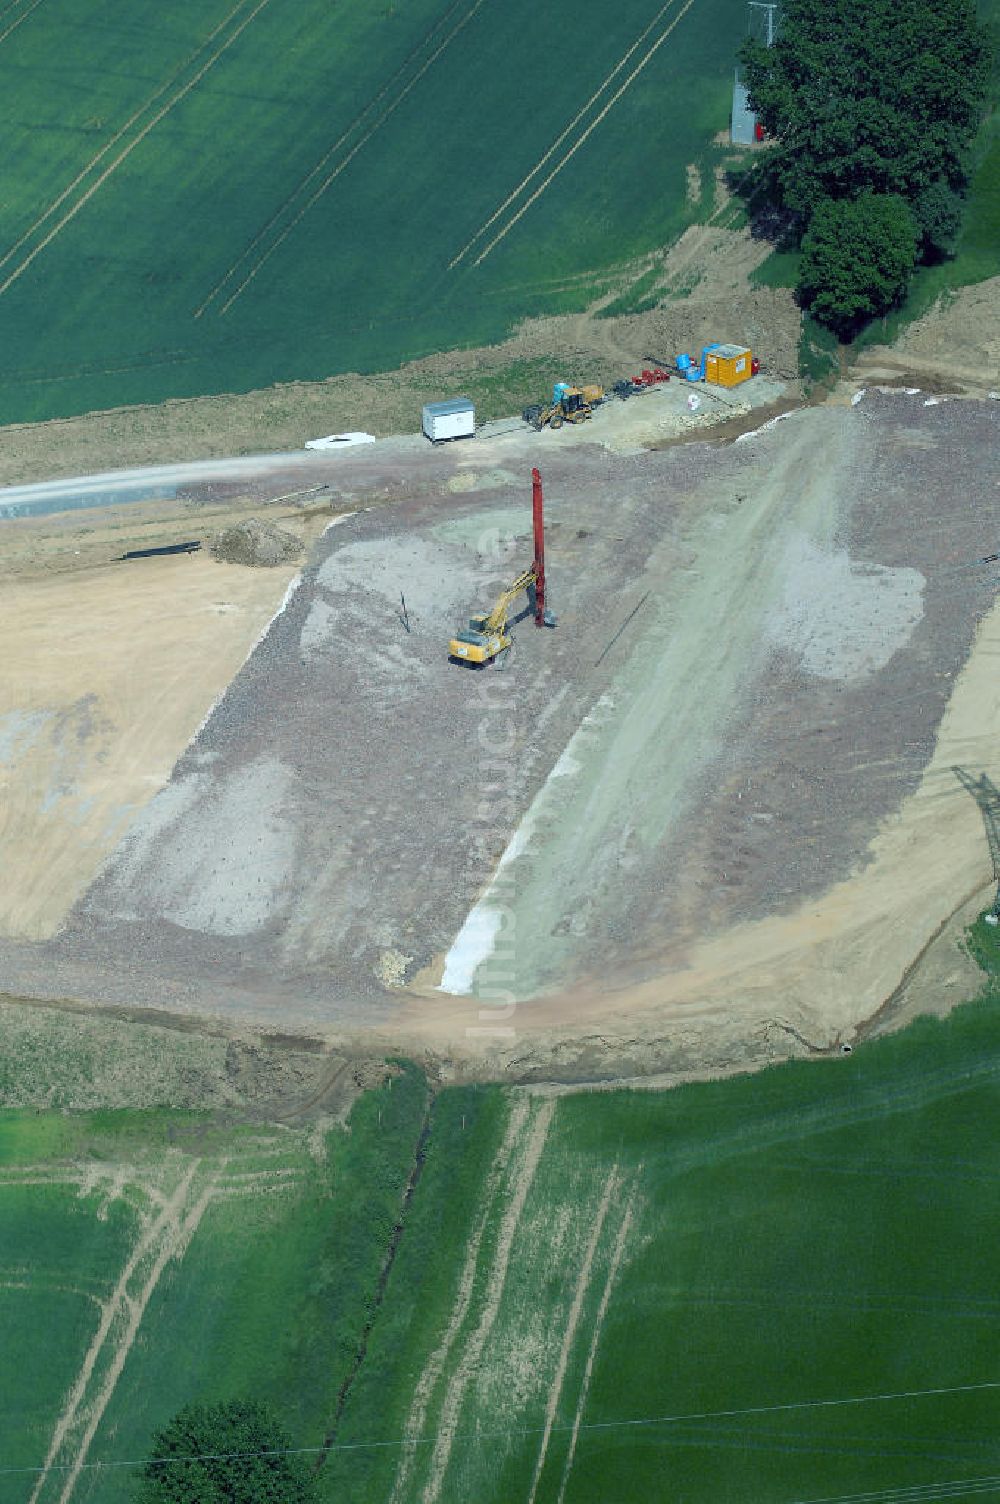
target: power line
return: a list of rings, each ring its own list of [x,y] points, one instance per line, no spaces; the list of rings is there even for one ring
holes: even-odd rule
[[[1000,1389],[1000,1380],[962,1385],[815,1400],[807,1400],[703,1412],[689,1412],[584,1423],[577,1428],[582,1432],[600,1432],[773,1414],[966,1394]],[[297,1455],[374,1450],[435,1444],[436,1435],[388,1439],[223,1453],[201,1453],[182,1456],[102,1460],[79,1464],[80,1470],[145,1467],[151,1465],[168,1466],[195,1461],[236,1461]],[[545,1428],[541,1425],[492,1431],[478,1430],[461,1433],[455,1439],[481,1441],[542,1435]],[[892,1494],[847,1495],[834,1499],[799,1501],[795,1504],[883,1504],[890,1504],[897,1496]],[[62,1463],[45,1466],[0,1466],[0,1476],[41,1474],[78,1468],[76,1463]],[[552,1426],[552,1432],[573,1430],[572,1422]],[[899,1494],[900,1504],[907,1504],[905,1492]]]
[[[1000,1475],[984,1476],[976,1478],[900,1487],[857,1494],[826,1497],[822,1499],[792,1501],[794,1504],[930,1504],[945,1498],[959,1498],[979,1494],[1000,1492]]]

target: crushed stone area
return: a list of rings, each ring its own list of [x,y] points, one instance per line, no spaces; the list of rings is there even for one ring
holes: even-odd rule
[[[632,977],[703,936],[818,893],[863,865],[873,832],[920,779],[948,696],[997,581],[964,566],[997,547],[997,406],[870,394],[858,405],[806,409],[743,441],[616,456],[593,444],[549,445],[544,455],[550,600],[560,619],[554,633],[520,620],[509,669],[476,672],[447,662],[447,637],[530,561],[530,467],[540,451],[516,434],[442,452],[397,449],[343,457],[338,502],[358,507],[315,545],[298,586],[156,798],[145,808],[54,942],[0,947],[0,976],[8,986],[319,1028],[391,1023],[403,986],[434,984],[473,906],[483,903],[486,946],[468,981],[491,1003],[590,975]]]

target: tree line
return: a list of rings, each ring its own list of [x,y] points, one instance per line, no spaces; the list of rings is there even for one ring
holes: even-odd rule
[[[784,212],[792,241],[802,248],[797,293],[818,320],[846,338],[903,298],[914,268],[954,253],[970,171],[970,147],[982,117],[994,56],[990,30],[978,21],[973,0],[783,0],[778,37],[770,47],[749,40],[740,52],[751,106],[773,142],[752,173],[753,191]]]

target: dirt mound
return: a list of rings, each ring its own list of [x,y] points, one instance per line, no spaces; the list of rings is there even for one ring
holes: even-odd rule
[[[219,561],[255,567],[274,567],[296,558],[302,552],[302,544],[293,534],[271,523],[254,518],[238,522],[218,533],[211,546],[212,555]]]

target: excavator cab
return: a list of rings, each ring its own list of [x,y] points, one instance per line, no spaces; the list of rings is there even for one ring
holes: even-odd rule
[[[490,619],[491,613],[478,613],[470,616],[468,630],[458,632],[449,644],[449,657],[471,664],[484,664],[495,658],[511,645],[512,640],[506,631],[506,622],[501,626],[492,626]]]
[[[452,659],[471,664],[481,665],[491,661],[511,646],[512,638],[504,631],[491,632],[483,629],[488,618],[484,615],[470,618],[470,630],[458,632],[449,644],[449,654]]]

